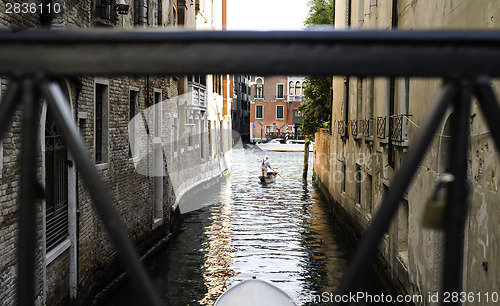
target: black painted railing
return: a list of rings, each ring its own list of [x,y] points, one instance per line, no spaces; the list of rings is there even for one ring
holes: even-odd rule
[[[207,32],[27,31],[15,33],[0,31],[0,75],[10,76],[9,87],[0,104],[0,136],[4,134],[18,105],[23,104],[23,131],[19,227],[17,297],[20,305],[34,305],[34,285],[36,238],[36,211],[34,203],[43,195],[39,190],[37,180],[37,139],[39,98],[44,97],[83,178],[87,185],[97,209],[137,292],[145,305],[159,305],[158,300],[101,182],[85,148],[59,85],[49,81],[52,77],[80,75],[161,75],[239,73],[265,75],[304,75],[441,77],[444,82],[404,160],[368,229],[350,268],[344,277],[337,293],[343,295],[356,291],[359,281],[377,250],[377,246],[397,210],[400,201],[419,165],[448,107],[452,107],[455,114],[452,129],[450,162],[448,168],[453,180],[449,185],[446,208],[446,242],[442,291],[461,292],[463,235],[469,190],[467,180],[467,149],[469,130],[469,116],[472,94],[476,95],[497,147],[500,152],[500,108],[489,79],[500,75],[500,32],[341,31],[285,32]],[[385,130],[386,123],[377,118],[377,137],[387,137]],[[338,131],[346,134],[347,122],[338,121]]]

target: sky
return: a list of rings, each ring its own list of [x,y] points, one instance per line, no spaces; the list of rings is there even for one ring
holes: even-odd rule
[[[304,27],[303,23],[307,17],[308,11],[308,5],[309,0],[227,0],[227,30],[300,30]]]

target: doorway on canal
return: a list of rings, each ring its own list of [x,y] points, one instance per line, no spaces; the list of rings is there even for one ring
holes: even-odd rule
[[[162,301],[169,305],[211,305],[230,286],[253,277],[273,283],[294,299],[298,305],[323,305],[330,293],[334,293],[344,273],[355,250],[343,230],[333,223],[326,201],[321,195],[319,189],[313,186],[310,173],[307,182],[302,181],[303,152],[267,152],[251,149],[233,149],[233,165],[231,174],[211,188],[210,196],[191,195],[195,201],[205,201],[196,205],[200,209],[181,215],[179,225],[166,247],[157,254],[146,266],[154,286]],[[129,284],[125,284],[106,301],[105,305],[141,305]],[[260,162],[265,155],[269,156],[272,168],[278,168],[281,176],[273,184],[259,185]],[[366,291],[372,294],[389,294],[392,288],[377,288],[382,282],[372,273],[366,280]],[[312,153],[309,160],[312,170]]]

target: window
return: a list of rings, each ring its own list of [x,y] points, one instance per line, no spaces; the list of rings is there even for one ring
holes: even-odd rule
[[[109,138],[108,123],[109,87],[107,84],[97,83],[95,85],[95,93],[94,134],[94,142],[95,152],[94,156],[96,164],[107,163],[108,161],[108,136]]]
[[[162,111],[161,103],[162,99],[162,95],[161,91],[156,91],[155,89],[154,96],[154,104],[155,102],[154,111],[154,135],[157,137],[161,137]]]
[[[284,97],[284,84],[277,84],[277,88],[276,97],[278,99],[283,99]]]
[[[138,96],[139,92],[136,90],[130,90],[129,103],[129,138],[130,142],[129,147],[129,157],[132,158],[133,156],[133,152],[132,148],[134,148],[135,144],[135,135],[134,122],[133,120],[139,109],[138,102]]]
[[[362,25],[364,21],[364,0],[359,0],[358,5],[358,26],[362,26]]]
[[[0,177],[2,176],[3,166],[3,139],[1,139],[0,142]],[[0,80],[0,98],[1,100],[2,94],[1,85],[2,81],[1,77]],[[0,100],[0,105],[2,101]]]
[[[115,13],[114,5],[115,1],[113,0],[96,0],[95,3],[95,16],[99,18],[108,20],[110,21],[114,21]]]
[[[399,256],[401,260],[406,267],[408,264],[408,238],[409,216],[409,208],[407,199],[403,199],[399,206],[398,213],[398,248]]]
[[[295,95],[299,95],[298,96],[302,95],[301,83],[298,80],[295,85]]]
[[[357,204],[361,204],[361,185],[362,177],[361,166],[358,164],[356,164],[355,181],[355,203]]]
[[[173,5],[172,16],[173,16],[172,19],[172,25],[175,26],[177,25],[177,10],[175,5]]]
[[[368,214],[372,214],[372,175],[368,174],[366,174],[366,211]]]
[[[276,110],[276,119],[280,119],[280,120],[284,119],[284,106],[282,105],[277,105]]]
[[[178,148],[178,119],[179,118],[175,117],[173,119],[173,147],[174,157],[177,152]]]
[[[295,95],[295,92],[294,85],[293,81],[290,81],[289,84],[289,90],[288,94],[291,95]]]
[[[144,15],[144,6],[142,5],[142,1],[138,0],[134,0],[134,25],[141,25],[145,22],[143,21]]]
[[[157,0],[157,24],[158,26],[162,26],[163,20],[162,16],[163,12],[162,7],[162,0]]]
[[[264,98],[264,86],[263,79],[261,78],[257,78],[255,86],[255,98]]]
[[[377,6],[377,0],[370,0],[370,13],[373,13],[375,10]]]
[[[45,169],[46,215],[46,247],[48,252],[68,237],[68,167],[68,155],[66,146],[63,138],[59,130],[49,112],[47,112],[45,126]]]
[[[347,191],[346,190],[346,161],[344,160],[341,161],[342,173],[341,190],[343,192]]]
[[[256,111],[255,118],[258,119],[263,119],[263,105],[256,105]]]
[[[270,125],[266,125],[265,128],[266,135],[273,133],[274,129],[274,126]]]

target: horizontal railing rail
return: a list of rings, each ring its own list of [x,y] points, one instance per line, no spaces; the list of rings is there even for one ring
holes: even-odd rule
[[[241,73],[262,75],[271,74],[391,76],[435,77],[474,77],[482,75],[500,77],[500,32],[488,31],[291,31],[262,32],[242,31],[159,31],[67,30],[61,31],[40,30],[18,32],[0,31],[0,74],[44,72],[49,75],[159,75]]]

